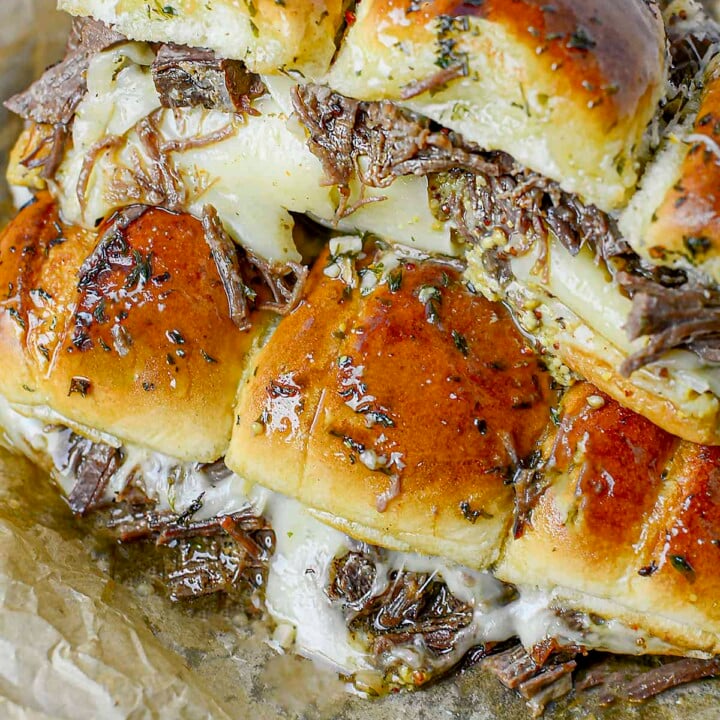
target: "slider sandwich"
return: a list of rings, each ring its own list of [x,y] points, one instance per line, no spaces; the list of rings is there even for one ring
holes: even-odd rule
[[[331,665],[369,695],[421,686],[459,666],[480,660],[539,710],[572,690],[574,669],[591,650],[677,657],[638,679],[604,689],[637,701],[675,685],[719,673],[720,615],[717,605],[720,320],[713,184],[720,156],[714,135],[719,31],[694,2],[467,2],[257,3],[60,0],[60,7],[76,15],[64,59],[6,105],[26,120],[7,172],[21,210],[0,237],[0,423],[3,442],[46,468],[78,515],[90,516],[122,542],[150,541],[164,558],[167,592],[177,601],[214,593],[251,594],[275,623],[274,642]],[[598,672],[585,685],[604,684]]]

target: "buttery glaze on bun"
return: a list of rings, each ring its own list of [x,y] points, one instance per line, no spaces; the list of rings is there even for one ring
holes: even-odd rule
[[[239,475],[295,498],[316,511],[322,520],[373,544],[449,557],[470,567],[485,568],[494,563],[512,520],[512,490],[509,484],[515,467],[529,457],[547,425],[553,395],[550,378],[503,308],[467,291],[457,270],[440,261],[402,260],[388,284],[380,285],[366,298],[356,291],[348,298],[342,280],[328,281],[324,274],[329,261],[327,253],[315,263],[303,304],[284,321],[256,358],[241,387],[237,421],[226,463]]]
[[[621,225],[633,247],[637,252],[657,264],[697,269],[720,283],[720,195],[717,190],[720,177],[720,58],[715,58],[708,66],[704,78],[704,87],[697,112],[685,142],[671,141],[647,172],[643,185],[622,217]]]
[[[476,291],[505,302],[560,368],[555,377],[570,382],[569,366],[621,402],[690,441],[720,442],[720,338],[714,250],[715,90],[720,31],[693,1],[542,3],[535,1],[466,3],[363,0],[346,13],[333,4],[312,29],[318,6],[292,3],[245,5],[175,3],[148,18],[146,3],[95,1],[65,3],[70,12],[91,14],[113,25],[111,47],[90,54],[86,78],[79,83],[75,119],[61,131],[32,104],[43,85],[10,101],[10,108],[43,124],[27,128],[13,156],[11,180],[34,189],[47,185],[59,200],[65,219],[89,228],[114,208],[140,201],[199,215],[205,203],[213,206],[232,239],[273,265],[301,260],[292,235],[295,212],[345,232],[368,232],[436,254],[479,255],[470,278]],[[318,62],[322,71],[293,73],[273,49],[281,36],[299,61],[321,47],[311,41],[317,31],[337,52]],[[232,23],[255,23],[259,33],[233,53],[217,40]],[[177,107],[166,97],[173,80],[194,78],[199,82]],[[169,40],[216,49],[216,54],[179,47],[118,40],[117,31],[158,44]],[[566,253],[560,272],[540,268],[546,258]],[[234,86],[241,96],[231,97],[234,113],[211,99],[231,95]],[[241,76],[253,90],[244,97],[231,80]],[[59,162],[48,178],[43,152]],[[575,285],[571,298],[557,290],[568,279]],[[282,16],[287,21],[265,31],[260,24]],[[570,317],[575,330],[572,339],[562,326]],[[253,77],[233,56],[264,75]],[[514,266],[532,255],[523,275]],[[518,283],[508,288],[508,264]]]
[[[236,388],[246,360],[266,322],[264,314],[255,315],[253,332],[240,332],[229,316],[227,297],[198,219],[152,208],[123,224],[110,219],[94,233],[63,225],[51,196],[43,193],[8,226],[0,238],[0,285],[3,289],[0,317],[0,365],[13,371],[0,374],[0,392],[13,404],[49,408],[49,421],[58,420],[183,459],[210,463],[223,455],[230,437]]]
[[[665,34],[660,12],[644,0],[562,0],[558,2],[487,0],[478,4],[446,0],[402,4],[387,0],[363,0],[357,7],[357,21],[350,27],[328,78],[330,86],[347,95],[365,100],[396,100],[454,130],[486,150],[502,150],[512,155],[517,161],[561,183],[563,188],[608,211],[624,204],[638,179],[636,161],[644,132],[663,93],[665,76]]]
[[[537,502],[521,537],[508,543],[496,573],[501,579],[526,586],[552,587],[559,602],[605,618],[613,618],[651,631],[654,636],[691,653],[720,653],[720,607],[717,601],[718,584],[716,539],[720,530],[720,449],[681,441],[616,403],[589,384],[578,384],[565,396],[558,426],[545,440]]]

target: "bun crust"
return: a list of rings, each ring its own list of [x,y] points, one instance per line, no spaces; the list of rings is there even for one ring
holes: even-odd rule
[[[564,363],[579,375],[596,386],[615,400],[631,410],[643,416],[668,432],[694,443],[720,445],[720,402],[710,403],[709,412],[703,416],[686,414],[669,400],[654,392],[621,375],[617,369],[624,359],[622,354],[608,345],[604,346],[605,356],[601,357],[584,350],[576,345],[560,344],[558,352]]]
[[[681,441],[603,395],[588,383],[574,387],[565,397],[559,428],[545,441],[545,489],[532,513],[531,522],[520,539],[508,543],[497,573],[505,581],[553,590],[557,596],[573,598],[576,607],[637,626],[679,648],[716,653],[720,651],[720,609],[716,601],[719,582],[714,566],[717,550],[712,541],[720,530],[720,495],[718,491],[720,450]]]
[[[323,520],[368,541],[400,549],[445,556],[472,567],[485,568],[495,561],[512,517],[512,493],[509,483],[516,463],[529,456],[547,424],[552,395],[549,378],[503,308],[467,292],[456,270],[437,262],[405,263],[401,287],[393,292],[385,284],[364,298],[356,289],[348,299],[343,283],[323,276],[327,256],[317,262],[304,304],[283,322],[256,359],[257,366],[242,387],[230,452],[225,461],[239,475],[294,497],[321,514]]]
[[[335,51],[335,38],[343,18],[343,0],[255,0],[248,2],[233,0],[175,0],[169,3],[149,3],[145,0],[59,0],[58,8],[78,16],[91,16],[115,27],[129,39],[152,42],[171,42],[212,49],[224,58],[242,60],[252,72],[273,73],[283,70],[299,70],[311,77],[326,71]]]
[[[97,235],[61,225],[52,199],[43,194],[7,228],[0,239],[0,286],[10,289],[0,312],[0,353],[2,366],[23,368],[19,373],[3,374],[1,391],[12,402],[45,407],[74,423],[185,460],[209,462],[222,456],[229,440],[233,418],[233,401],[246,358],[267,319],[255,317],[255,333],[241,333],[230,320],[226,296],[216,267],[205,242],[200,222],[189,216],[151,209],[130,223],[126,230],[108,234],[109,222],[99,228]],[[111,242],[104,252],[96,246],[104,237]]]
[[[504,150],[528,167],[562,183],[563,187],[606,210],[623,205],[636,182],[635,153],[664,89],[665,35],[661,15],[655,6],[642,0],[591,0],[545,3],[538,0],[487,0],[481,3],[463,3],[453,0],[425,2],[365,0],[358,5],[358,17],[347,34],[330,75],[330,85],[348,95],[362,99],[407,100],[409,105],[485,148]],[[426,92],[413,96],[431,78],[443,79],[438,73],[449,68],[461,69],[446,82],[431,83]]]
[[[720,283],[720,194],[717,190],[720,179],[720,78],[720,61],[715,60],[707,74],[705,89],[695,123],[683,149],[684,158],[674,173],[666,177],[666,192],[654,200],[662,200],[650,219],[640,241],[634,244],[636,250],[656,263],[695,267],[705,272],[716,281]]]

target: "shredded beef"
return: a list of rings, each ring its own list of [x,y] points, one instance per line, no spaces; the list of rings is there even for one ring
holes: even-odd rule
[[[644,336],[650,336],[650,340],[646,346],[625,360],[620,371],[627,376],[641,367],[657,360],[670,348],[684,347],[691,350],[704,360],[711,363],[720,363],[720,291],[690,281],[678,287],[668,287],[636,275],[625,272],[618,274],[618,281],[632,295],[633,303],[626,329],[631,340]]]
[[[507,650],[490,656],[483,661],[483,667],[489,670],[508,688],[518,691],[532,709],[535,717],[539,717],[550,702],[566,695],[572,691],[572,674],[578,665],[573,658],[574,651],[560,651],[546,659],[545,663],[537,663],[520,644]]]
[[[206,206],[203,210],[202,222],[206,241],[209,247],[224,289],[227,298],[230,317],[240,330],[246,330],[250,328],[248,299],[248,291],[242,279],[237,247],[230,238],[225,231],[215,209],[211,206]]]
[[[246,587],[262,588],[266,581],[268,562],[275,549],[275,535],[265,519],[254,514],[250,508],[231,514],[200,521],[191,521],[188,515],[194,508],[180,515],[170,512],[156,512],[151,502],[145,506],[133,506],[121,505],[115,508],[107,525],[121,542],[154,540],[156,546],[165,548],[165,582],[170,598],[176,600],[194,598],[219,592],[231,593]],[[196,511],[202,505],[197,502]]]
[[[27,120],[54,125],[66,125],[70,123],[77,107],[86,92],[86,74],[92,57],[99,52],[125,40],[123,36],[100,21],[84,18],[76,21],[68,45],[66,56],[61,62],[51,67],[25,91],[12,97],[4,103],[7,108]]]
[[[250,251],[235,244],[224,229],[215,209],[207,205],[203,210],[202,222],[206,241],[213,257],[227,297],[230,316],[239,329],[246,330],[251,326],[249,318],[251,305],[261,310],[269,310],[284,315],[292,311],[300,301],[308,274],[308,269],[298,263],[287,263],[279,267],[267,262]]]
[[[109,481],[122,464],[123,459],[121,451],[108,445],[93,442],[69,431],[65,431],[68,435],[66,455],[61,468],[62,474],[69,474],[77,479],[68,497],[68,504],[74,513],[84,515],[105,505],[104,495]]]
[[[457,168],[488,174],[496,172],[493,165],[486,162],[480,154],[471,152],[460,144],[454,134],[431,129],[429,121],[410,115],[391,102],[360,102],[334,92],[326,87],[311,84],[296,87],[293,92],[294,108],[310,134],[309,147],[322,162],[328,184],[339,185],[347,201],[350,180],[356,171],[365,184],[375,187],[386,187],[396,178],[407,174],[422,175]],[[358,162],[362,157],[367,164]]]
[[[258,114],[251,107],[251,101],[265,93],[264,85],[257,75],[250,73],[240,61],[217,58],[214,51],[169,44],[161,47],[152,66],[152,73],[156,89],[164,107],[171,108],[200,106],[211,109],[248,114]]]
[[[577,684],[578,689],[584,691],[594,688],[601,688],[600,703],[607,705],[619,700],[629,700],[633,702],[643,702],[670,689],[706,678],[720,676],[720,658],[716,657],[711,659],[684,658],[679,660],[673,659],[647,671],[634,675],[630,672],[614,672],[601,665],[591,669]]]
[[[548,487],[544,475],[540,469],[532,468],[519,468],[513,479],[513,486],[515,497],[513,532],[513,537],[518,540],[524,533],[527,526],[531,524],[532,512],[538,501]]]
[[[350,629],[366,631],[372,640],[375,653],[379,655],[398,645],[408,644],[421,639],[428,650],[438,656],[449,653],[456,647],[461,630],[472,622],[473,612],[471,607],[454,597],[445,583],[424,573],[393,571],[388,586],[378,595],[372,595],[377,571],[373,559],[361,553],[352,552],[335,562],[334,576],[327,593],[332,600],[343,603]]]

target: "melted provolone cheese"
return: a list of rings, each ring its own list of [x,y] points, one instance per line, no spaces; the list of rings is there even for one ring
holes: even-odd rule
[[[531,251],[513,259],[511,265],[515,278],[504,291],[504,297],[516,311],[519,322],[528,333],[539,338],[547,348],[554,345],[577,346],[594,357],[607,358],[610,350],[627,357],[641,348],[647,339],[629,340],[625,329],[632,304],[620,291],[617,285],[602,266],[595,262],[592,252],[586,247],[576,256],[571,256],[554,237],[549,240],[547,265],[543,268],[538,265],[539,243]],[[716,416],[720,402],[720,368],[703,363],[701,359],[688,351],[674,350],[665,354],[661,359],[633,373],[632,382],[639,387],[671,402],[688,416],[700,418]],[[486,284],[479,249],[469,252],[468,278],[481,290]],[[561,367],[555,367],[560,381],[566,383],[568,379]]]
[[[199,138],[219,138],[198,147],[183,147],[168,154],[185,190],[183,209],[200,217],[204,205],[213,205],[229,233],[236,241],[272,263],[297,262],[301,259],[293,240],[293,212],[308,214],[317,220],[345,231],[376,233],[391,241],[400,242],[433,253],[458,254],[448,226],[432,217],[428,202],[426,177],[403,177],[384,189],[364,188],[364,199],[380,199],[365,204],[336,223],[335,217],[340,199],[337,190],[327,184],[321,162],[308,150],[305,130],[291,114],[290,82],[274,81],[270,92],[253,103],[259,115],[242,117],[219,111],[187,107],[178,112],[162,109],[149,67],[154,56],[147,44],[127,43],[96,55],[88,72],[88,92],[77,109],[73,129],[73,142],[56,175],[56,193],[67,221],[90,228],[119,206],[147,201],[141,184],[137,184],[138,170],[150,172],[154,164],[137,131],[138,122],[152,115],[160,144],[178,143]],[[349,207],[360,199],[360,186],[355,182]],[[88,156],[97,155],[88,176]],[[98,150],[107,140],[108,146]]]
[[[451,652],[438,656],[427,651],[422,641],[394,646],[383,659],[373,653],[365,636],[350,629],[341,602],[331,601],[326,592],[332,581],[334,561],[350,552],[356,545],[348,536],[318,521],[299,502],[258,486],[252,486],[232,473],[217,478],[202,465],[187,463],[134,446],[123,445],[124,463],[109,482],[105,499],[111,502],[127,483],[134,470],[141,474],[147,494],[157,502],[156,509],[181,513],[199,505],[193,521],[249,509],[268,519],[276,535],[276,548],[269,565],[265,596],[266,609],[280,629],[289,629],[276,635],[294,639],[294,649],[300,654],[323,663],[344,674],[383,673],[391,667],[393,682],[403,683],[404,672],[449,668],[474,646],[488,642],[501,642],[518,636],[527,649],[550,637],[561,643],[622,653],[667,652],[673,649],[638,629],[631,629],[619,621],[594,619],[589,613],[575,612],[571,625],[560,611],[566,606],[561,588],[511,587],[494,578],[492,574],[464,567],[445,559],[406,552],[379,551],[372,594],[377,597],[386,591],[397,571],[420,573],[444,582],[455,597],[472,608],[472,622],[459,631]],[[42,419],[24,414],[35,410],[22,407],[22,413],[0,396],[0,445],[22,453],[52,472],[66,494],[71,491],[74,480],[61,464],[67,448],[67,430],[57,425],[47,425]]]

